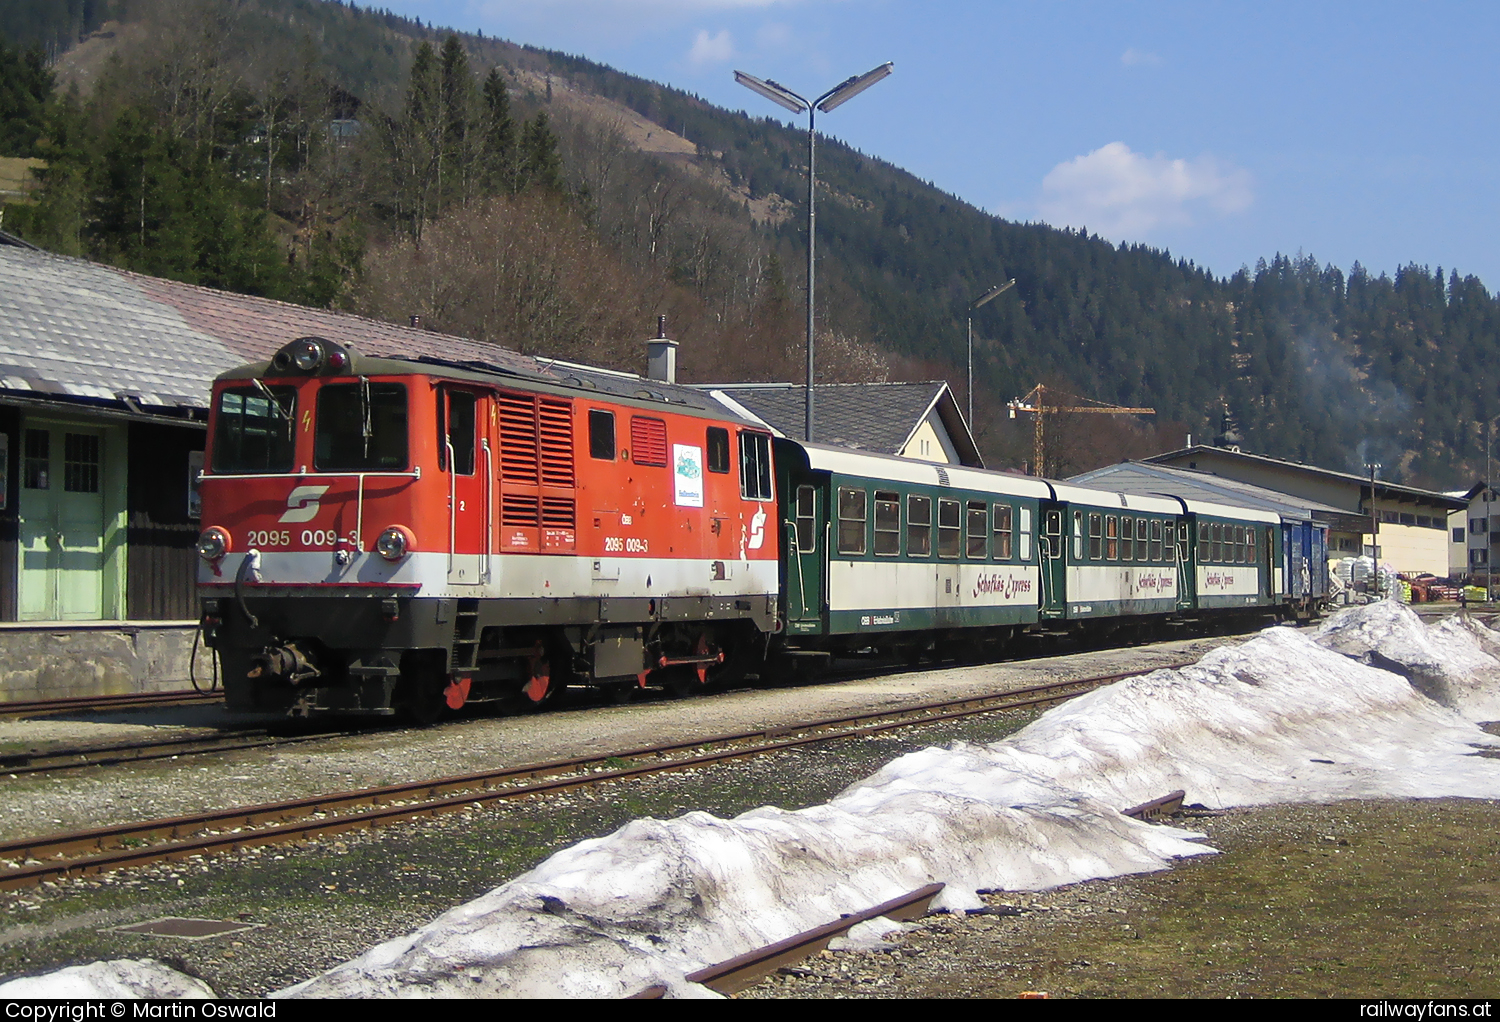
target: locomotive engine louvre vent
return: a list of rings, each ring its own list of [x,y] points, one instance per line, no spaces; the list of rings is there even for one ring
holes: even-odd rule
[[[202,940],[261,927],[265,924],[184,917],[165,917],[100,931],[107,933],[127,933],[171,937],[190,940]]]

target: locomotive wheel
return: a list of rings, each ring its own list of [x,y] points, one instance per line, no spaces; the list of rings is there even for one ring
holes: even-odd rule
[[[528,679],[523,685],[520,692],[520,707],[525,710],[540,710],[554,702],[567,683],[566,672],[554,670],[554,664],[566,663],[566,659],[554,656],[555,651],[550,651],[538,639],[528,662]]]

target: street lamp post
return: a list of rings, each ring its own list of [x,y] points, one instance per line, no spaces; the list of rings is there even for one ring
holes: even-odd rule
[[[968,427],[972,431],[974,427],[973,398],[973,347],[972,318],[974,311],[986,304],[1013,286],[1016,282],[1013,277],[1004,284],[993,287],[981,296],[971,301],[968,308],[967,323],[967,396]]]
[[[737,82],[796,114],[806,111],[809,117],[808,144],[808,233],[805,439],[810,442],[813,438],[814,404],[815,232],[815,111],[829,112],[889,75],[893,69],[893,62],[887,62],[862,75],[851,77],[815,99],[810,101],[772,80],[764,80],[737,70],[733,73]]]
[[[1370,487],[1370,511],[1372,534],[1371,554],[1372,560],[1372,578],[1375,580],[1377,595],[1379,591],[1379,581],[1378,512],[1375,506],[1375,483],[1377,470],[1383,467],[1380,463],[1365,463],[1369,471]]]

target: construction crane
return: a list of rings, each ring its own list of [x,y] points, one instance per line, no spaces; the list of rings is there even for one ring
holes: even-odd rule
[[[1084,405],[1065,405],[1052,403],[1048,396],[1049,388],[1040,383],[1023,397],[1008,402],[1009,418],[1015,419],[1019,411],[1034,414],[1034,462],[1033,473],[1040,477],[1046,475],[1045,446],[1045,415],[1053,413],[1070,413],[1127,415],[1156,415],[1155,408],[1115,406],[1085,398],[1076,399],[1092,403]]]

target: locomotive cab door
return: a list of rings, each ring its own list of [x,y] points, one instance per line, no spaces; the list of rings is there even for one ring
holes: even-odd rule
[[[485,581],[489,572],[490,534],[488,524],[494,473],[490,442],[485,427],[489,419],[486,399],[476,391],[444,386],[438,391],[439,431],[439,465],[448,489],[447,579],[452,585],[477,585]]]

